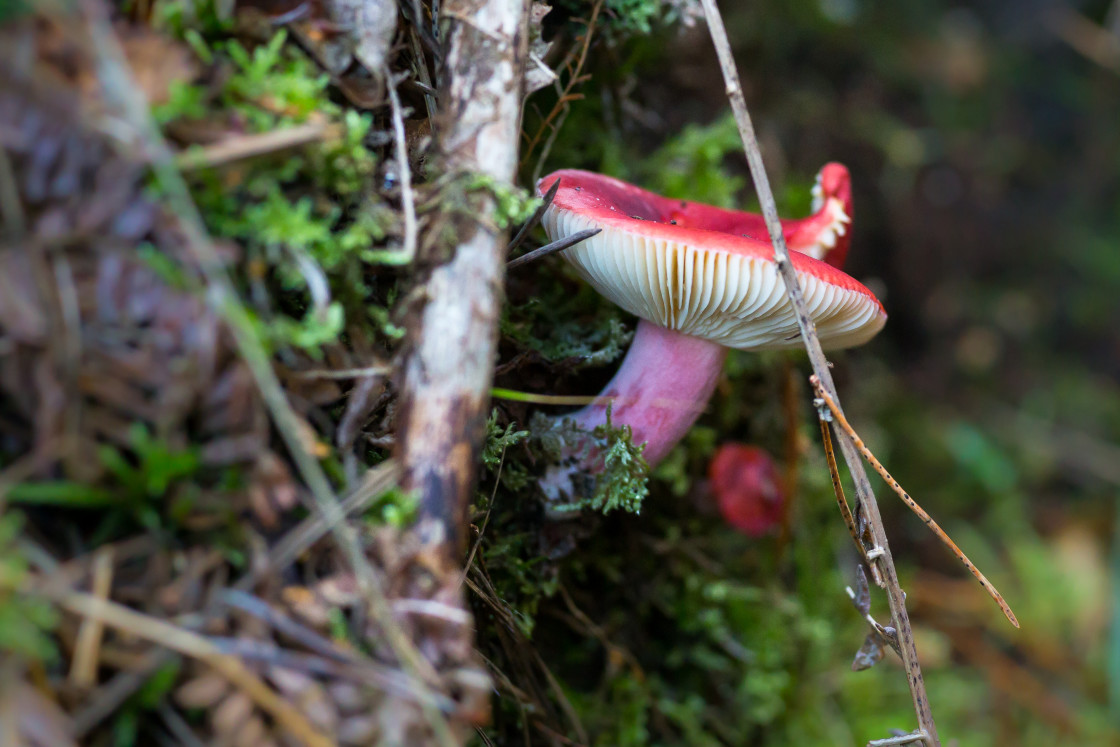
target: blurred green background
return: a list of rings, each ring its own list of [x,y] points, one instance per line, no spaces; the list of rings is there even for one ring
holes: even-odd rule
[[[1120,595],[1120,549],[1115,538],[1120,454],[1120,3],[798,0],[722,4],[782,215],[806,215],[813,175],[829,159],[848,165],[855,190],[854,239],[847,270],[878,292],[891,317],[884,332],[866,347],[837,356],[839,384],[849,415],[881,460],[1001,589],[1023,624],[1015,631],[946,550],[875,480],[906,590],[941,738],[962,745],[1120,744],[1120,636],[1112,625]],[[573,637],[566,654],[548,656],[597,744],[852,744],[913,727],[904,674],[891,656],[871,672],[846,671],[865,631],[842,591],[855,567],[807,409],[801,412],[801,438],[814,440],[802,466],[792,546],[720,532],[685,499],[716,442],[743,439],[783,453],[781,401],[785,364],[807,371],[803,356],[732,356],[718,397],[684,447],[659,469],[642,517],[615,518],[580,551],[593,558],[562,568],[559,584],[585,592],[574,598],[603,634]],[[705,26],[673,27],[635,38],[625,35],[626,3],[608,3],[581,93],[539,173],[570,166],[605,171],[667,194],[742,208],[756,204]],[[546,621],[553,599],[543,603],[535,640],[562,640],[573,624]],[[554,101],[546,91],[530,101],[527,132]],[[523,300],[533,282],[513,279],[510,297]],[[886,619],[885,600],[875,598],[874,613]],[[570,391],[592,391],[586,375]]]

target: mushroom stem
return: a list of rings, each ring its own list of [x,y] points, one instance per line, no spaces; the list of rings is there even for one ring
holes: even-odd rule
[[[673,331],[643,319],[639,321],[633,341],[619,370],[599,396],[611,399],[611,418],[614,425],[624,424],[632,428],[634,444],[646,443],[644,457],[650,466],[656,466],[681,439],[704,409],[718,379],[727,350],[719,344]],[[606,403],[595,403],[587,406],[578,412],[560,417],[572,419],[586,431],[606,423]]]

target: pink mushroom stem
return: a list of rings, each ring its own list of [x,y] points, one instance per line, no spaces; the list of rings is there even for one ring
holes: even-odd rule
[[[646,443],[644,458],[651,467],[661,461],[686,433],[704,409],[717,382],[727,351],[722,345],[667,329],[645,320],[640,320],[632,343],[621,366],[599,397],[611,399],[611,418],[614,425],[624,424],[632,428],[634,444]],[[590,404],[578,412],[561,417],[572,419],[587,431],[605,423],[607,402]]]

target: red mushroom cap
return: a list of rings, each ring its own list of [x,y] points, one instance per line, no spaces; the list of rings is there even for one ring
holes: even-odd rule
[[[542,179],[537,186],[542,195],[559,178],[560,186],[542,221],[552,240],[589,228],[601,228],[601,233],[561,253],[603,295],[631,313],[672,330],[730,347],[748,350],[792,348],[801,346],[794,310],[788,299],[765,231],[761,239],[724,230],[735,227],[730,216],[750,215],[663,197],[614,178],[578,170],[561,170]],[[837,268],[795,251],[790,257],[823,346],[834,349],[863,344],[883,327],[887,314],[870,290]],[[742,217],[744,227],[756,218]]]
[[[754,537],[762,536],[780,525],[784,509],[785,497],[779,473],[773,460],[766,451],[758,447],[736,443],[725,443],[719,447],[709,466],[709,481],[721,514],[727,523],[742,533]]]
[[[813,189],[812,215],[807,218],[781,221],[788,248],[842,269],[850,245],[852,213],[851,184],[848,169],[842,164],[833,162],[825,165],[818,174]],[[700,228],[747,237],[768,243],[768,229],[762,215],[727,209],[690,201],[671,200],[654,195],[657,199],[668,203],[663,215],[681,226]]]

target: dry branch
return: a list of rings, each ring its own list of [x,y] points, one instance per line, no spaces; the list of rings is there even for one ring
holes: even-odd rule
[[[419,299],[406,320],[408,346],[401,363],[397,447],[404,488],[419,495],[420,517],[414,531],[429,573],[400,580],[417,593],[403,596],[433,599],[448,609],[464,610],[461,617],[426,621],[412,614],[417,647],[444,669],[476,661],[473,649],[473,619],[467,614],[460,579],[468,507],[482,440],[497,347],[497,326],[501,304],[507,232],[497,227],[497,201],[491,192],[477,189],[463,198],[469,203],[450,217],[456,244],[448,249],[440,240],[420,249],[416,257],[419,279],[412,298]],[[527,54],[528,0],[456,0],[441,7],[445,30],[444,65],[438,100],[442,111],[434,126],[442,166],[454,181],[510,185],[515,177],[524,70]],[[489,679],[477,668],[473,679],[459,682],[464,701],[477,701],[483,711],[491,693]],[[434,585],[440,590],[435,597],[423,589]]]
[[[816,334],[815,327],[806,310],[804,297],[791,262],[754,129],[749,116],[727,34],[715,0],[703,0],[703,7],[725,80],[727,93],[745,149],[747,159],[774,249],[775,258],[789,298],[795,310],[798,324],[813,370],[823,388],[836,402],[837,410],[841,411],[829,365]],[[913,635],[905,604],[905,594],[901,588],[876,500],[856,446],[846,432],[839,430],[836,435],[853,480],[857,496],[869,524],[878,567],[884,582],[914,705],[922,737],[932,747],[939,747],[940,742],[926,693]]]
[[[496,203],[491,195],[481,194],[471,212],[458,217],[454,232],[458,241],[446,262],[434,265],[420,289],[425,302],[408,320],[410,348],[402,364],[402,395],[400,409],[399,458],[404,474],[404,486],[420,493],[422,521],[437,534],[432,537],[456,555],[464,538],[465,514],[482,433],[495,355],[507,232],[493,228]],[[527,54],[527,2],[523,0],[462,0],[445,4],[443,14],[450,19],[444,78],[441,88],[442,120],[438,125],[440,151],[449,172],[486,175],[499,183],[512,183],[515,174],[523,71]]]

